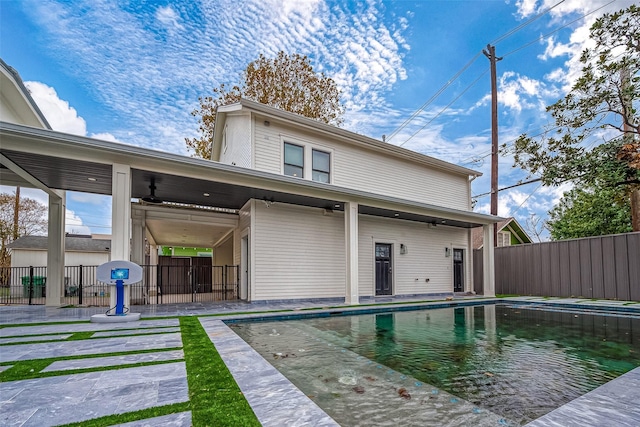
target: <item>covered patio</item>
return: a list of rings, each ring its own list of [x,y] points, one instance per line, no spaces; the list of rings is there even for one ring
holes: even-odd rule
[[[30,186],[45,191],[49,197],[47,284],[46,306],[60,306],[64,281],[65,190],[112,195],[112,237],[111,258],[129,260],[144,264],[144,243],[148,228],[164,229],[166,240],[157,244],[187,244],[192,247],[196,241],[213,246],[228,234],[241,208],[252,199],[268,204],[279,203],[306,206],[344,212],[347,277],[344,302],[358,304],[358,215],[367,215],[420,222],[428,224],[469,229],[482,226],[487,246],[483,259],[485,296],[494,296],[493,243],[493,225],[499,218],[487,215],[414,202],[396,198],[229,165],[126,145],[8,123],[0,121],[0,162],[0,179],[4,185]],[[240,272],[242,286],[246,287],[251,278],[251,272],[246,258]],[[170,215],[176,208],[191,211],[172,223]],[[165,203],[147,203],[150,195]],[[139,199],[141,207],[132,208],[132,199]]]

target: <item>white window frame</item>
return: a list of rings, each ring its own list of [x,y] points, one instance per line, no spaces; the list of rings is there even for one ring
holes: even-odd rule
[[[511,233],[508,231],[502,231],[498,232],[498,242],[497,247],[511,246]],[[505,242],[505,238],[506,240],[506,245]]]
[[[329,162],[329,184],[333,184],[334,180],[334,150],[331,148],[294,137],[289,135],[281,134],[280,137],[281,158],[280,165],[280,173],[284,176],[284,151],[285,143],[301,146],[303,147],[303,165],[303,179],[310,181],[313,181],[313,150],[321,151],[329,154],[330,157]]]

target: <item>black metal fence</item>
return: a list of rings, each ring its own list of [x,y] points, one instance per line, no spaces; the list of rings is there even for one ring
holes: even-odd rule
[[[143,265],[143,278],[142,282],[129,286],[130,304],[135,305],[222,301],[239,299],[239,266],[233,265],[220,266],[200,265]],[[0,304],[46,304],[47,280],[46,267],[1,267],[0,272]],[[81,266],[65,266],[65,275],[62,293],[62,303],[66,305],[101,306],[109,307],[111,286],[96,279],[96,266]]]
[[[495,248],[495,293],[503,294],[590,298],[640,301],[640,232],[614,235]],[[474,285],[476,293],[482,293],[482,250],[474,251]]]

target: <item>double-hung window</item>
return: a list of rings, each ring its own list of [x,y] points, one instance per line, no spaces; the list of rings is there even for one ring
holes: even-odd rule
[[[330,153],[314,149],[312,151],[312,180],[318,182],[326,183],[330,183]]]
[[[284,174],[290,176],[304,178],[304,147],[297,145],[289,143],[284,143]]]

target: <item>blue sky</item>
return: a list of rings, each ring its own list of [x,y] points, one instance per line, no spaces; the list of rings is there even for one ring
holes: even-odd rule
[[[344,128],[376,138],[393,135],[388,142],[485,173],[473,182],[473,195],[490,191],[490,96],[489,61],[481,52],[488,43],[495,43],[497,56],[505,56],[498,64],[500,143],[511,144],[520,133],[539,133],[550,121],[543,108],[565,94],[579,71],[578,57],[588,40],[588,28],[598,16],[630,6],[632,0],[492,0],[354,1],[213,0],[191,1],[6,1],[0,1],[0,56],[20,73],[32,95],[56,130],[188,155],[183,138],[196,135],[197,123],[190,113],[198,104],[197,97],[208,95],[221,83],[237,84],[246,65],[261,54],[272,57],[280,50],[308,55],[314,68],[333,78],[341,88],[346,109]],[[568,187],[549,188],[531,184],[500,193],[499,215],[516,217],[523,226],[530,214],[545,215]],[[110,197],[68,193],[68,231],[110,234]],[[527,178],[527,174],[512,167],[512,158],[500,158],[500,188]],[[480,197],[475,210],[489,213],[489,197]],[[422,111],[401,130],[394,132],[423,105]],[[23,194],[45,201],[45,195],[24,190]],[[423,106],[449,82],[445,90],[427,106]]]

